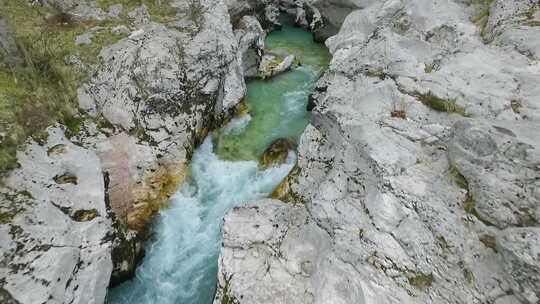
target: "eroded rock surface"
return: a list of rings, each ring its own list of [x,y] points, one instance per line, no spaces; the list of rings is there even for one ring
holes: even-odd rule
[[[16,43],[8,29],[6,24],[2,16],[0,14],[0,66],[5,65],[10,68],[21,65],[23,63],[23,59],[19,54],[20,52]]]
[[[338,35],[326,40],[334,58],[329,69],[320,81],[311,99],[312,118],[300,141],[298,167],[277,194],[289,202],[265,201],[250,203],[231,211],[224,221],[224,242],[220,262],[218,294],[215,303],[224,300],[245,303],[537,303],[537,246],[539,172],[540,114],[537,84],[540,77],[539,62],[511,40],[496,38],[491,42],[486,38],[493,24],[502,32],[520,27],[511,16],[500,13],[503,3],[506,11],[535,9],[533,1],[494,1],[490,6],[484,1],[428,1],[388,0],[366,2],[347,16]],[[528,45],[536,42],[538,35],[529,35]],[[476,22],[479,16],[485,19],[483,24]]]
[[[507,277],[516,295],[526,303],[537,303],[540,299],[540,229],[536,227],[534,228],[511,228],[506,230],[497,240],[497,247],[501,252],[504,262],[504,266],[507,272]]]
[[[62,130],[58,128],[50,128],[47,142],[41,145],[35,142],[30,142],[25,152],[19,152],[18,159],[21,168],[12,171],[4,180],[0,190],[1,219],[0,224],[0,252],[2,259],[0,270],[3,296],[13,303],[103,303],[112,269],[111,249],[112,245],[112,221],[109,215],[105,199],[104,179],[99,159],[95,152],[75,145],[65,138]]]
[[[487,223],[502,228],[513,226],[537,226],[540,222],[540,144],[536,129],[538,124],[526,122],[502,121],[479,123],[472,120],[466,120],[455,124],[449,146],[448,154],[450,162],[466,179],[471,198],[474,202],[474,212]]]
[[[258,70],[266,33],[254,14],[271,23],[277,16],[271,8],[257,12],[248,10],[233,16],[238,19],[233,30],[228,4],[221,1],[163,1],[128,9],[116,3],[104,10],[94,1],[47,0],[41,3],[55,9],[62,17],[75,22],[94,22],[100,25],[74,38],[72,43],[97,47],[96,41],[106,35],[119,35],[117,42],[101,49],[98,63],[88,63],[74,55],[65,59],[85,76],[76,94],[81,113],[74,114],[76,127],[57,126],[51,130],[47,141],[31,142],[18,156],[21,168],[13,171],[2,181],[0,198],[2,238],[0,256],[0,301],[27,303],[104,303],[110,277],[113,285],[131,277],[141,254],[147,229],[154,213],[166,204],[167,199],[182,183],[191,153],[211,129],[217,127],[230,115],[246,91],[244,77]],[[0,23],[0,33],[3,44],[9,38]],[[160,5],[168,16],[154,16]],[[114,19],[115,27],[107,24]],[[35,5],[42,5],[34,1],[27,1]]]
[[[109,121],[109,126],[86,124],[86,134],[80,138],[84,145],[98,151],[110,180],[108,191],[112,213],[128,228],[138,232],[144,232],[154,213],[159,210],[182,182],[186,166],[192,151],[204,138],[208,132],[232,113],[236,104],[244,97],[246,89],[244,77],[257,69],[264,45],[265,32],[255,17],[245,16],[239,21],[237,30],[233,31],[227,8],[222,2],[196,2],[174,1],[169,5],[178,9],[177,19],[167,24],[152,22],[144,5],[129,13],[133,28],[129,37],[103,49],[100,54],[105,63],[92,79],[78,90],[79,105],[91,116]],[[116,244],[135,253],[140,251],[141,241],[137,234],[127,232]],[[132,273],[135,263],[133,254],[124,255],[118,254],[121,260],[115,262],[115,270],[119,270],[122,275]]]
[[[294,64],[296,59],[294,55],[290,55],[282,56],[277,54],[273,54],[269,53],[264,55],[261,61],[259,69],[259,75],[262,79],[278,75],[291,69]]]

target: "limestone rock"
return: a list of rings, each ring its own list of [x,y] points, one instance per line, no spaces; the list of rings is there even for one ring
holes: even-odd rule
[[[1,234],[0,251],[2,261],[0,272],[2,280],[2,296],[15,303],[69,302],[74,303],[103,303],[112,269],[111,253],[112,239],[111,235],[112,225],[105,202],[104,181],[99,159],[94,152],[74,145],[65,138],[61,129],[51,127],[47,141],[43,146],[31,141],[24,152],[19,152],[18,161],[21,167],[10,172],[0,189]]]
[[[320,80],[311,99],[312,117],[298,144],[298,169],[287,181],[283,197],[292,204],[252,202],[231,211],[224,221],[224,241],[219,265],[220,287],[215,302],[226,300],[244,303],[508,303],[535,301],[537,261],[533,260],[538,242],[531,232],[527,234],[530,246],[518,240],[505,241],[504,227],[527,226],[533,231],[537,225],[539,156],[537,131],[540,119],[538,61],[508,45],[486,42],[473,18],[486,7],[483,1],[386,0],[382,1],[357,1],[340,12],[353,10],[344,20],[339,33],[325,41],[333,56],[329,69]],[[404,118],[391,115],[396,111],[405,112]],[[286,8],[304,6],[285,2]],[[529,264],[527,272],[518,273]]]
[[[114,4],[109,7],[108,14],[109,17],[115,19],[113,18],[118,18],[122,15],[123,9],[123,8],[122,4]]]
[[[78,103],[84,113],[81,131],[66,139],[59,128],[54,129],[43,147],[33,141],[19,158],[22,167],[12,172],[6,184],[1,186],[1,208],[0,227],[4,232],[1,237],[0,302],[40,303],[50,301],[80,303],[104,303],[108,283],[117,284],[133,275],[134,269],[141,255],[148,225],[153,215],[182,182],[186,163],[195,147],[211,129],[217,127],[233,111],[246,92],[244,75],[257,68],[264,45],[265,32],[254,17],[245,16],[233,30],[226,5],[222,2],[192,1],[199,13],[193,17],[184,13],[189,2],[176,0],[169,4],[179,12],[175,19],[165,25],[151,21],[149,9],[143,5],[129,12],[130,27],[119,26],[112,29],[112,34],[128,34],[132,27],[130,36],[102,49],[100,55],[104,65],[90,67],[74,55],[67,56],[67,61],[88,76],[78,91]],[[44,3],[80,21],[102,21],[121,16],[122,5],[112,5],[107,12],[95,7],[94,1],[48,0]],[[95,28],[77,38],[77,43],[91,43],[93,34],[102,28]]]
[[[112,28],[111,29],[111,33],[116,35],[123,34],[129,34],[130,32],[129,28],[127,26],[121,25],[120,26],[116,26]]]
[[[275,30],[280,28],[280,24],[278,18],[280,13],[279,8],[279,1],[273,0],[252,1],[240,0],[227,0],[226,3],[231,19],[232,26],[236,25],[241,18],[246,15],[253,15],[255,12],[255,16],[265,30],[270,31]]]
[[[356,10],[366,8],[377,1],[371,0],[361,0],[357,1],[343,0],[298,0],[294,1],[289,0],[283,1],[282,5],[295,16],[296,24],[310,30],[314,33],[314,39],[319,42],[323,42],[330,37],[338,33],[340,28],[348,14]]]
[[[144,4],[139,7],[134,9],[130,12],[128,13],[128,17],[133,24],[137,26],[140,26],[145,24],[149,22],[150,20],[150,15],[148,9],[148,7]]]
[[[242,34],[235,36],[230,25],[225,5],[219,4],[206,7],[200,21],[205,23],[198,33],[183,27],[189,18],[180,18],[172,27],[140,20],[138,29],[128,37],[102,50],[101,55],[106,64],[91,81],[79,89],[79,105],[93,117],[103,117],[115,127],[110,131],[115,134],[106,141],[92,140],[100,132],[82,139],[89,146],[93,146],[100,151],[111,180],[110,197],[114,212],[121,219],[139,228],[144,225],[136,220],[148,212],[147,195],[155,196],[134,186],[148,184],[154,171],[161,167],[185,163],[197,142],[199,135],[212,128],[233,110],[245,93],[245,83],[243,78],[242,57],[259,41],[261,32],[257,28],[258,23],[247,18]],[[141,7],[132,16],[144,14],[145,8]]]
[[[265,78],[271,77],[282,73],[290,69],[294,64],[296,59],[294,55],[289,55],[283,56],[275,54],[268,53],[263,56],[260,64],[259,71],[260,77]]]
[[[0,68],[3,63],[9,67],[14,67],[23,64],[23,58],[19,54],[19,50],[16,43],[8,29],[6,24],[1,15],[0,18]]]
[[[264,47],[264,41],[266,34],[257,19],[252,16],[244,16],[239,22],[235,32],[239,45],[239,53],[242,55],[237,57],[241,61],[240,65],[242,65],[244,77],[254,77],[258,76],[259,67]]]
[[[540,193],[536,190],[540,189],[540,136],[536,130],[538,124],[523,122],[508,122],[500,121],[480,123],[476,121],[459,121],[454,127],[448,153],[450,161],[467,180],[470,193],[475,204],[474,210],[483,220],[502,228],[510,226],[537,226],[540,221]]]
[[[483,33],[485,40],[490,43],[516,50],[525,55],[540,60],[540,39],[538,38],[540,34],[540,21],[537,14],[540,10],[540,5],[538,1],[530,0],[512,0],[508,1],[498,0],[492,3],[489,8],[489,18]]]
[[[540,300],[540,228],[508,228],[497,239],[497,248],[500,250],[503,257],[504,265],[507,272],[507,277],[510,282],[515,294],[525,303],[538,303]]]
[[[92,40],[95,34],[96,33],[103,29],[103,28],[98,26],[91,29],[87,32],[76,37],[75,42],[76,45],[87,45],[92,43]]]
[[[77,20],[84,21],[103,21],[108,19],[109,17],[106,12],[102,9],[94,5],[93,1],[89,0],[44,0],[39,2],[39,4],[43,4],[52,8],[57,11],[68,14],[71,17]],[[32,3],[36,1],[28,1]]]

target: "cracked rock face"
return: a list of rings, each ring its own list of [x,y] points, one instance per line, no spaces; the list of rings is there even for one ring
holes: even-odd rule
[[[507,273],[507,277],[516,295],[525,303],[537,303],[540,299],[540,229],[536,227],[534,228],[511,228],[504,231],[497,240],[498,248],[504,258],[504,266]]]
[[[540,222],[540,145],[536,128],[538,124],[526,122],[516,122],[498,121],[491,124],[481,124],[471,121],[460,121],[454,126],[452,138],[449,146],[448,155],[451,163],[467,180],[471,197],[475,203],[474,210],[480,218],[489,224],[502,228],[514,226],[537,226]]]
[[[2,296],[9,303],[42,303],[46,302],[85,303],[103,303],[112,268],[111,254],[112,236],[111,238],[112,221],[109,217],[105,200],[104,181],[98,156],[94,152],[75,145],[65,138],[60,128],[50,128],[47,142],[43,145],[31,141],[25,152],[19,152],[18,159],[21,168],[13,170],[6,178],[0,189],[0,206],[1,210],[0,233],[0,252],[2,259],[0,271]]]
[[[539,63],[534,57],[520,51],[522,46],[508,40],[496,38],[491,42],[486,38],[495,23],[498,32],[518,30],[529,31],[529,44],[536,41],[535,29],[526,28],[501,12],[503,2],[506,12],[534,9],[534,3],[525,1],[494,1],[490,7],[479,1],[432,1],[388,0],[367,3],[347,16],[339,33],[326,41],[334,57],[329,69],[319,82],[311,100],[312,119],[302,136],[298,148],[298,170],[287,180],[288,204],[274,200],[253,202],[232,210],[224,220],[224,240],[220,260],[218,295],[214,303],[224,300],[245,303],[538,303],[538,212],[540,120],[538,81],[540,76]],[[481,27],[472,21],[486,10],[490,13]]]

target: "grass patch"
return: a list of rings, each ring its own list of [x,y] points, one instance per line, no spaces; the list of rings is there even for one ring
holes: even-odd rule
[[[222,295],[221,304],[238,304],[239,302],[234,296],[230,294],[230,282],[232,279],[232,275],[228,276],[225,276],[225,283],[222,289]]]
[[[478,15],[472,18],[471,17],[471,22],[477,26],[480,30],[480,36],[483,37],[485,32],[485,29],[489,20],[490,14],[489,8],[486,8]]]
[[[84,22],[75,20],[65,12],[39,5],[28,5],[18,0],[5,0],[3,14],[8,27],[17,43],[24,60],[22,65],[11,68],[0,66],[0,132],[3,133],[0,145],[0,172],[5,172],[16,167],[16,151],[23,149],[26,138],[32,137],[42,143],[46,138],[46,128],[56,122],[60,122],[66,125],[69,132],[75,134],[82,128],[83,117],[75,117],[77,112],[76,91],[85,75],[76,72],[66,60],[69,55],[76,55],[86,63],[93,64],[100,64],[99,53],[103,46],[112,44],[125,36],[110,34],[110,27],[124,23],[122,19],[100,22]],[[75,38],[97,26],[103,27],[95,33],[90,45],[75,45]]]
[[[440,98],[435,95],[431,92],[423,94],[416,92],[414,95],[425,105],[436,111],[443,112],[452,113],[456,113],[466,117],[470,117],[470,114],[466,112],[465,108],[457,104],[455,99],[446,99]]]
[[[446,240],[443,236],[439,236],[436,238],[436,242],[437,246],[443,250],[448,250],[449,248],[448,244]]]
[[[65,116],[60,122],[66,126],[66,135],[69,137],[73,136],[79,133],[83,127],[85,119],[83,117],[79,116]]]

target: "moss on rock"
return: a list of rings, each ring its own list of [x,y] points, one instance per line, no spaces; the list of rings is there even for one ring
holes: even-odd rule
[[[170,196],[176,192],[185,178],[186,170],[186,165],[182,163],[168,164],[162,165],[149,177],[145,183],[133,190],[135,196],[139,198],[137,202],[127,211],[127,216],[126,223],[129,228],[138,231],[142,231],[147,228],[152,219],[154,214],[161,209],[167,207]]]
[[[290,203],[294,203],[297,201],[297,197],[293,191],[292,186],[296,181],[300,174],[301,170],[298,166],[295,166],[287,176],[275,189],[272,193],[270,197],[275,199]]]
[[[288,139],[280,138],[276,140],[266,149],[261,157],[260,164],[261,168],[265,169],[273,165],[282,164],[286,162],[289,150],[294,148],[293,142]]]
[[[424,94],[416,92],[418,93],[413,94],[425,105],[436,111],[443,112],[452,113],[456,113],[466,117],[469,116],[464,107],[457,104],[455,99],[446,99],[438,97],[431,92]]]

